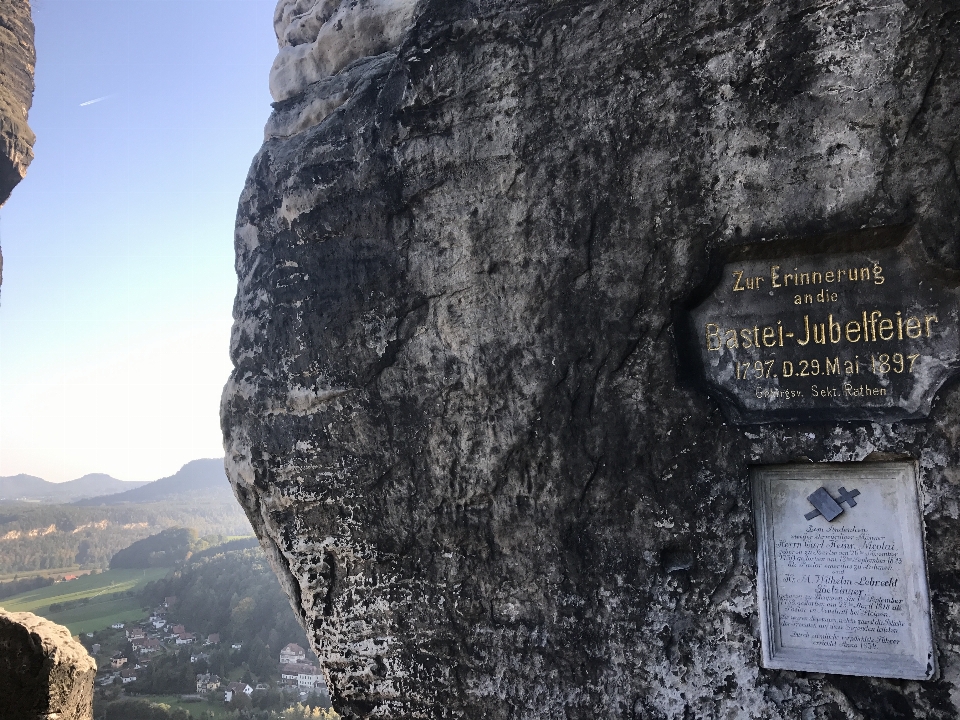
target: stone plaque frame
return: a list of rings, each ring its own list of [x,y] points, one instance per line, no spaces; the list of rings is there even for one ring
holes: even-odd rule
[[[916,464],[912,462],[800,464],[754,467],[751,473],[758,546],[758,596],[763,664],[764,668],[920,680],[932,679],[938,670],[933,638]],[[850,497],[850,491],[859,490],[853,502],[842,506],[843,512],[831,521],[819,514],[809,498],[822,487],[834,498]]]
[[[708,278],[675,316],[678,363],[682,374],[717,401],[728,420],[739,425],[793,422],[880,421],[887,422],[928,418],[938,391],[960,374],[960,276],[933,265],[922,251],[918,232],[907,225],[792,241],[761,243],[731,247],[713,258]]]

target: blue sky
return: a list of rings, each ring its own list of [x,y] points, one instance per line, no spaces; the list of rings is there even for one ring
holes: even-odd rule
[[[232,241],[237,200],[269,114],[268,72],[277,48],[272,29],[274,0],[33,0],[37,47],[36,90],[28,122],[36,134],[35,157],[26,177],[0,212],[0,241],[5,261],[0,297],[0,476],[27,473],[57,482],[103,471],[124,480],[149,480],[168,475],[193,458],[222,456],[218,414],[219,395],[230,369],[228,345],[235,280]]]

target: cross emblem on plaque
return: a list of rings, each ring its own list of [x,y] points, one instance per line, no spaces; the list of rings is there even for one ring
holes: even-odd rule
[[[844,512],[841,503],[846,503],[850,509],[858,504],[854,498],[860,495],[860,490],[847,491],[845,487],[839,487],[838,492],[839,498],[835,500],[825,488],[821,487],[806,498],[816,508],[803,516],[806,520],[810,520],[822,514],[827,521],[831,521]]]

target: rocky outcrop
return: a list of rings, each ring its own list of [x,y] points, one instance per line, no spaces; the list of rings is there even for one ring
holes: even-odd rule
[[[734,245],[911,223],[927,258],[950,269],[960,265],[956,114],[960,99],[960,18],[949,3],[777,2],[564,2],[425,0],[371,37],[335,16],[374,4],[281,3],[281,27],[294,27],[285,8],[295,8],[304,30],[283,49],[274,70],[275,111],[241,197],[236,232],[238,287],[231,352],[236,367],[225,389],[222,413],[228,475],[329,673],[335,707],[349,717],[566,718],[953,719],[960,711],[960,485],[956,385],[940,391],[931,420],[917,423],[856,422],[735,427],[682,375],[674,316],[707,276],[711,258]],[[748,479],[750,464],[862,459],[874,453],[915,457],[920,464],[940,677],[921,683],[760,669],[755,544]],[[337,27],[336,60],[320,61]],[[304,71],[276,70],[309,57]]]
[[[25,0],[0,0],[0,204],[6,201],[14,187],[22,180],[33,157],[33,147],[35,136],[27,124],[28,112],[32,104],[34,85],[33,79],[35,63],[34,31],[29,2]]]
[[[34,135],[27,123],[28,112],[31,106],[34,88],[33,80],[35,63],[34,29],[28,0],[0,0],[0,205],[6,202],[15,186],[22,180],[33,157]],[[2,256],[0,256],[0,276],[2,276]]]
[[[0,717],[21,720],[92,720],[93,683],[96,672],[96,664],[79,642],[73,639],[69,631],[64,627],[29,613],[7,613],[0,608]]]

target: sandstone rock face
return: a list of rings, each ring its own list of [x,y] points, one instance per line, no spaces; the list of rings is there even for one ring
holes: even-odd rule
[[[0,0],[0,204],[6,201],[14,187],[22,180],[33,157],[33,147],[35,136],[27,124],[28,112],[31,106],[34,87],[33,79],[35,63],[34,31],[29,2],[25,0]]]
[[[33,80],[35,63],[34,29],[28,0],[0,0],[0,205],[6,202],[15,186],[22,180],[33,157],[34,135],[27,123],[27,115],[32,103],[34,84]],[[2,275],[2,256],[0,256],[0,275]]]
[[[911,223],[929,260],[951,269],[960,267],[957,114],[960,97],[960,19],[953,4],[718,0],[672,3],[424,0],[363,48],[286,80],[240,201],[236,238],[238,285],[231,352],[236,367],[225,389],[222,414],[229,476],[329,672],[335,706],[348,717],[409,718],[859,719],[954,718],[960,713],[960,430],[957,386],[942,390],[929,421],[888,424],[861,422],[734,427],[679,371],[674,312],[706,278],[711,255],[736,244]],[[755,551],[748,467],[757,463],[860,460],[877,453],[919,460],[940,677],[921,683],[759,669]],[[324,18],[366,6],[300,1],[297,12]],[[298,48],[328,27],[313,18]]]
[[[92,720],[93,683],[96,672],[96,664],[79,642],[75,641],[66,628],[29,613],[7,613],[0,608],[0,717],[21,720]]]

